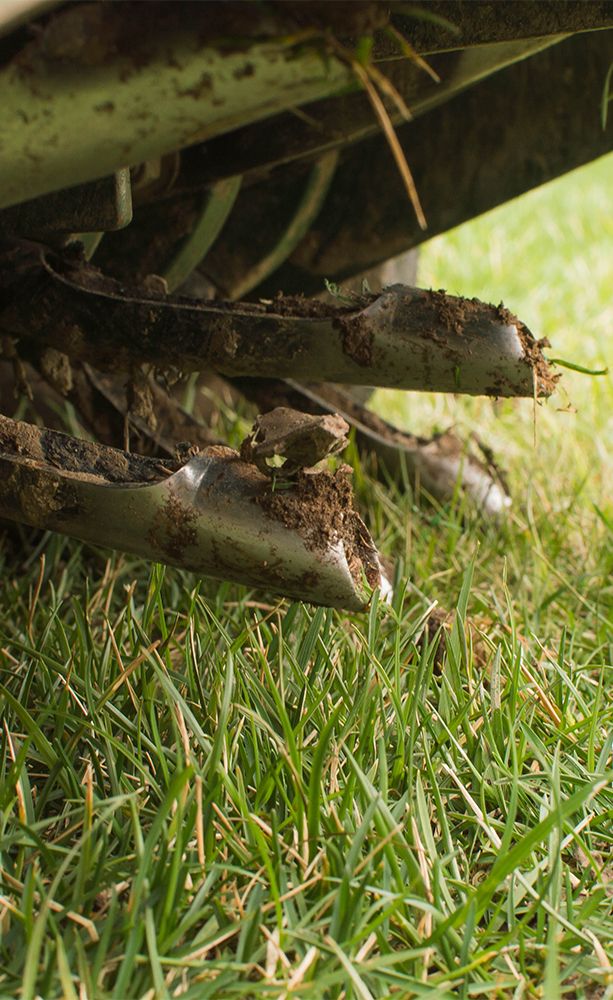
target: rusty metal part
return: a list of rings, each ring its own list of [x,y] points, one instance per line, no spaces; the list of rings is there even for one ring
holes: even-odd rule
[[[0,236],[18,235],[36,239],[53,233],[90,233],[94,231],[110,231],[123,229],[132,220],[132,208],[130,170],[124,168],[107,177],[34,198],[0,211]]]
[[[162,469],[156,461],[0,417],[0,516],[67,534],[98,545],[119,549],[217,578],[231,580],[309,602],[353,610],[364,609],[374,588],[389,590],[376,549],[364,525],[352,506],[347,467],[335,473],[302,473],[289,489],[274,491],[271,481],[229,447],[208,447],[179,468]]]
[[[227,375],[276,377],[496,396],[547,396],[555,389],[556,376],[552,375],[539,345],[527,328],[504,307],[399,285],[342,308],[282,297],[269,304],[208,303],[166,296],[159,291],[129,290],[68,253],[51,253],[40,245],[20,242],[4,256],[4,282],[9,286],[8,306],[0,312],[0,321],[7,333],[49,345],[75,359],[88,361],[103,369],[131,371],[135,365],[146,363],[188,371],[212,369]]]

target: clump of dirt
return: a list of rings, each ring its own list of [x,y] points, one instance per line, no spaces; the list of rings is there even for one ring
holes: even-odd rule
[[[154,432],[157,428],[158,423],[154,397],[148,370],[145,365],[134,369],[127,385],[127,397],[129,413],[144,423],[148,430]]]
[[[351,482],[352,469],[344,464],[335,473],[325,472],[314,473],[302,471],[297,474],[294,485],[289,489],[275,489],[257,496],[254,500],[270,518],[297,532],[303,540],[307,548],[324,553],[337,540],[342,539],[351,575],[358,583],[365,572],[369,584],[374,587],[380,584],[380,568],[367,530],[353,506],[353,494]]]
[[[459,296],[449,296],[443,288],[437,291],[429,290],[426,294],[427,300],[434,305],[438,324],[447,332],[452,332],[458,335],[462,334],[465,325],[470,318],[483,311],[484,303],[475,298],[470,299]]]
[[[344,419],[337,414],[312,415],[287,407],[277,407],[268,412],[257,416],[251,432],[242,442],[240,450],[241,458],[245,461],[255,464],[260,471],[269,476],[275,474],[271,462],[278,458],[285,474],[292,474],[301,469],[313,467],[329,455],[339,452],[347,446],[348,425]]]
[[[274,489],[255,498],[255,502],[273,519],[298,532],[309,548],[324,550],[341,535],[346,514],[353,510],[350,471],[348,467],[343,466],[335,473],[324,472],[310,473],[301,470],[296,476],[295,485],[288,489]]]
[[[54,389],[62,396],[67,396],[73,388],[73,374],[70,360],[67,355],[51,347],[47,347],[41,352],[40,359],[40,371]]]
[[[374,336],[370,321],[367,316],[361,313],[353,314],[349,317],[339,317],[334,325],[341,330],[343,352],[361,367],[370,367],[373,362],[373,350]]]
[[[528,329],[519,321],[515,319],[515,322],[524,352],[526,361],[531,365],[536,379],[536,396],[550,396],[555,390],[557,383],[561,377],[561,373],[553,373],[541,350],[542,346],[549,346],[549,342],[545,339],[538,342]]]
[[[154,546],[162,551],[174,562],[181,563],[183,556],[184,548],[194,546],[197,542],[197,532],[196,528],[197,514],[193,509],[182,503],[178,497],[170,493],[163,506],[156,513],[154,522],[148,533],[149,539]]]
[[[19,421],[14,421],[0,414],[0,451],[10,455],[15,455],[43,462],[44,456],[41,445],[39,429],[27,423]]]
[[[429,309],[434,306],[436,328],[443,328],[446,332],[461,335],[473,319],[483,318],[489,311],[492,320],[516,328],[524,351],[524,361],[532,368],[536,381],[536,391],[538,396],[548,396],[552,394],[560,377],[559,373],[554,375],[542,353],[541,347],[550,346],[546,340],[537,341],[522,321],[501,302],[496,306],[490,303],[486,303],[476,298],[469,299],[459,296],[449,296],[444,289],[426,291],[421,298],[421,302]],[[436,339],[436,329],[432,330],[424,322],[424,334]],[[497,395],[495,385],[491,394]]]

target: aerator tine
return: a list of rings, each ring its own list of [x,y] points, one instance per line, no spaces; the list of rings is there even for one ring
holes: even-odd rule
[[[180,567],[220,579],[226,579],[309,602],[350,610],[364,609],[374,588],[390,591],[378,554],[367,529],[353,507],[348,467],[343,466],[335,473],[300,470],[282,484],[226,446],[209,446],[182,465],[139,456],[0,417],[0,516]]]

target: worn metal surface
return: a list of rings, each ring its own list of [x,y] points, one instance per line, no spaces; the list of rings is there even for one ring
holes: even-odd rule
[[[120,166],[132,166],[307,101],[328,96],[355,82],[349,67],[333,56],[324,59],[322,47],[279,38],[247,45],[209,40],[212,4],[156,4],[155,16],[143,17],[142,4],[72,4],[54,14],[49,22],[0,72],[0,207],[111,174]],[[234,33],[242,35],[240,16]]]
[[[36,238],[57,233],[87,233],[120,230],[129,224],[132,218],[132,207],[130,171],[124,167],[110,176],[52,193],[0,210],[0,235],[6,236],[16,234],[27,237]]]
[[[120,549],[207,575],[273,591],[297,599],[357,611],[367,604],[372,587],[388,589],[375,548],[362,521],[347,501],[347,486],[341,490],[333,477],[326,473],[311,473],[312,484],[298,483],[283,492],[280,503],[273,495],[271,481],[231,449],[220,446],[209,447],[163,479],[153,461],[22,424],[0,417],[0,516],[70,535],[95,544]],[[334,498],[334,511],[321,500]]]
[[[239,298],[270,278],[266,288],[280,288],[274,274],[294,249],[297,229],[295,222],[306,216],[301,207],[310,184],[306,169],[316,155],[344,148],[362,138],[379,133],[380,126],[364,93],[348,94],[306,106],[299,115],[294,111],[234,131],[182,152],[181,166],[171,187],[148,203],[148,191],[134,191],[137,204],[133,225],[105,242],[102,267],[112,275],[128,279],[141,276],[149,270],[162,274],[166,265],[165,246],[172,248],[175,219],[180,227],[194,214],[195,199],[201,197],[204,187],[242,171],[245,179],[234,210],[203,265],[207,278],[216,286],[220,298]],[[417,116],[502,66],[554,44],[556,37],[500,44],[444,54],[431,60],[442,78],[438,85],[409,60],[388,60],[381,69]],[[388,98],[386,105],[392,121],[401,122],[398,110]],[[360,195],[370,201],[381,196],[375,188]],[[365,206],[352,205],[351,213],[359,216]],[[376,248],[385,237],[382,232],[372,244]],[[306,228],[319,232],[312,219]],[[278,167],[271,176],[266,171]]]
[[[175,185],[175,194],[196,190],[204,183],[231,175],[240,169],[247,178],[252,173],[311,158],[333,149],[343,148],[380,133],[380,126],[365,93],[348,93],[304,106],[301,114],[283,113],[263,122],[246,126],[210,140],[203,149],[188,150]],[[430,111],[491,75],[521,60],[531,57],[562,40],[565,34],[500,42],[429,56],[428,63],[441,79],[438,83],[412,62],[395,58],[377,65],[397,90],[415,118]],[[396,105],[388,98],[385,103],[391,120],[397,127],[405,121]]]
[[[54,12],[0,70],[0,133],[3,139],[0,166],[0,207],[113,173],[118,167],[135,165],[310,102],[338,94],[348,86],[358,90],[353,72],[326,42],[326,37],[375,33],[389,15],[381,4],[326,4],[305,16],[306,4],[283,3],[272,10],[261,5],[229,3],[148,3],[148,16],[144,18],[142,4],[127,1],[120,4],[71,3]],[[519,18],[510,5],[449,3],[449,20],[459,20],[459,32],[421,23],[416,18],[397,16],[397,22],[421,52],[456,50],[464,46],[500,46],[499,56],[478,51],[461,59],[461,68],[450,74],[436,95],[431,87],[421,110],[512,59],[519,58],[557,36],[611,24],[610,6],[605,3],[524,3]],[[389,59],[398,59],[398,49],[384,36],[375,40],[374,57],[387,67]],[[410,66],[418,91],[424,82]],[[373,128],[363,115],[361,128]]]
[[[0,276],[10,288],[0,320],[6,332],[50,346],[103,369],[128,371],[143,362],[184,371],[212,369],[227,375],[252,375],[496,396],[549,396],[556,384],[536,340],[525,326],[503,307],[400,285],[341,307],[280,298],[268,304],[214,303],[171,297],[147,288],[128,289],[69,254],[52,253],[38,244],[20,243],[5,254]]]

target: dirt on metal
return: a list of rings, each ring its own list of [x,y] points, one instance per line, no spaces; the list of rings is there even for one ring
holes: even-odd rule
[[[38,427],[0,415],[0,452],[59,470],[64,473],[104,484],[111,483],[152,483],[163,479],[169,472],[176,471],[180,466],[179,461],[165,473],[161,471],[159,460],[134,453],[129,453],[93,442],[77,439],[67,434]],[[167,458],[164,465],[173,465]]]
[[[170,492],[163,506],[157,511],[153,524],[148,533],[148,537],[153,547],[161,549],[169,558],[181,565],[185,549],[197,544],[197,534],[196,525],[198,518],[197,513]]]
[[[133,374],[143,362],[162,370],[174,368],[185,372],[210,368],[227,375],[286,375],[295,367],[305,375],[321,371],[321,356],[312,346],[330,333],[335,374],[343,367],[342,354],[350,360],[347,378],[378,385],[399,384],[398,364],[388,341],[392,330],[423,342],[418,371],[424,375],[419,387],[457,391],[453,374],[465,360],[470,374],[471,342],[479,349],[478,333],[512,319],[525,351],[521,358],[503,349],[488,369],[480,370],[476,386],[460,389],[493,396],[550,395],[556,381],[530,332],[503,307],[419,289],[384,290],[381,296],[359,297],[346,304],[309,303],[299,297],[273,299],[258,303],[212,303],[165,294],[161,283],[128,289],[70,252],[53,254],[34,244],[20,243],[11,274],[17,272],[16,290],[0,318],[8,332],[30,343],[35,340],[106,371],[126,371]],[[416,376],[405,350],[397,359],[405,364],[401,374],[409,384]]]
[[[335,473],[300,471],[290,489],[273,489],[255,498],[254,502],[271,518],[281,523],[290,530],[297,531],[309,549],[325,553],[337,540],[343,542],[350,571],[357,580],[364,569],[370,586],[376,586],[379,582],[379,569],[373,564],[366,528],[353,506],[353,494],[351,481],[352,469],[344,464]]]
[[[313,467],[329,455],[338,453],[347,446],[349,427],[345,420],[337,414],[312,415],[291,408],[280,406],[257,417],[250,435],[242,442],[240,453],[243,460],[254,464],[267,475],[276,475],[270,463],[276,460],[282,465],[283,473],[296,471],[301,468]]]
[[[375,296],[366,298],[356,297],[355,302],[348,303],[334,304],[316,299],[308,299],[301,295],[284,295],[280,292],[273,299],[262,302],[267,312],[277,315],[313,319],[332,319],[343,313],[354,313],[356,309],[362,308],[370,302]]]
[[[359,313],[354,313],[349,317],[339,317],[334,324],[339,327],[342,333],[342,344],[343,352],[361,367],[370,367],[373,363],[373,351],[374,335],[371,324],[368,318]]]

